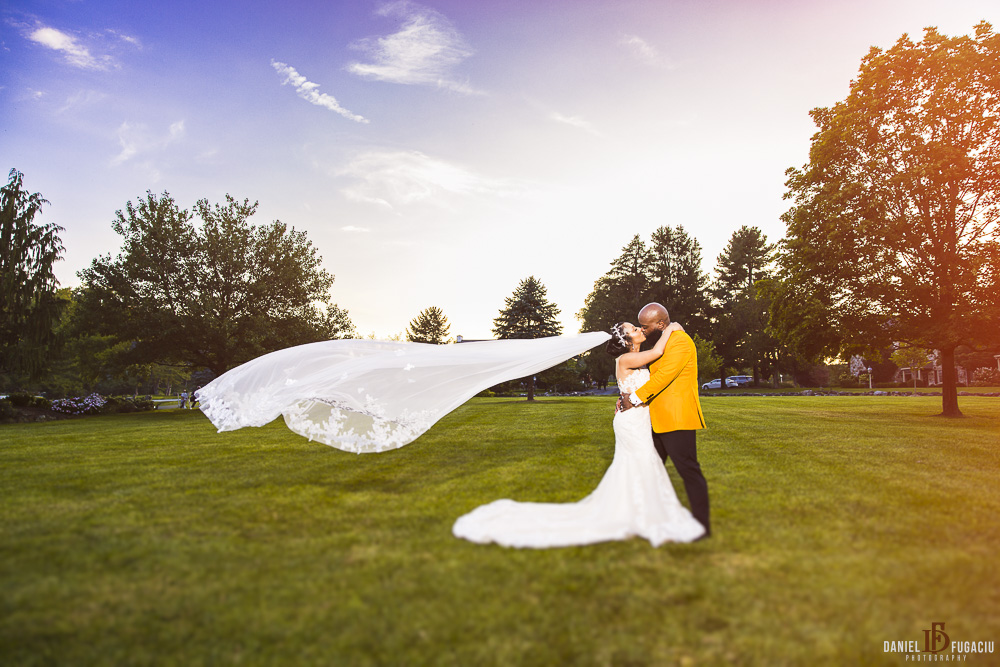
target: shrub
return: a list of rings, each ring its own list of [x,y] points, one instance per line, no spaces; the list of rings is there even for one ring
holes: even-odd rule
[[[128,413],[142,411],[152,410],[156,407],[150,396],[139,397],[123,396],[113,396],[107,398],[103,411],[110,413]]]
[[[971,383],[974,386],[1000,386],[1000,370],[987,367],[981,367],[973,371]]]
[[[31,403],[31,407],[47,410],[51,410],[51,401],[47,398],[40,396],[35,396]]]
[[[838,385],[842,388],[854,388],[859,386],[858,378],[854,376],[849,373],[842,373],[839,377],[838,381]]]
[[[35,397],[33,394],[26,392],[14,392],[8,396],[7,400],[9,400],[12,406],[20,408],[27,407],[32,404]]]
[[[52,402],[51,409],[62,413],[78,415],[89,414],[99,414],[103,409],[106,403],[106,399],[98,394],[94,393],[86,397],[81,397],[62,399],[58,399]]]
[[[14,420],[15,412],[13,403],[8,399],[0,399],[0,421]]]

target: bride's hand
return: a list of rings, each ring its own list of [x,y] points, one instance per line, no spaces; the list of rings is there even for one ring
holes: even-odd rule
[[[668,325],[664,331],[664,333],[668,335],[675,331],[681,331],[681,332],[685,331],[683,327],[679,322],[673,321]]]

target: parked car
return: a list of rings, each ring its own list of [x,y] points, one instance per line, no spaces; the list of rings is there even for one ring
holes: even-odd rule
[[[719,389],[721,385],[720,379],[717,378],[705,383],[700,387],[704,390],[713,389]],[[730,378],[726,378],[726,388],[734,388],[738,387],[738,384]]]
[[[740,387],[745,387],[751,385],[753,382],[753,377],[745,375],[737,375],[733,376],[729,376],[726,381],[733,380]]]

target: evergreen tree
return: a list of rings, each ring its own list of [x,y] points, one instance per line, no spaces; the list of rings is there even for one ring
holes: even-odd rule
[[[561,335],[563,326],[556,319],[560,311],[556,305],[548,301],[545,288],[533,275],[521,281],[511,297],[505,298],[505,307],[494,321],[493,333],[500,339],[530,339]],[[534,378],[529,379],[528,400],[534,400]]]
[[[432,306],[420,312],[416,318],[411,321],[406,333],[406,339],[411,342],[438,344],[444,344],[448,342],[450,326],[446,317],[440,308]]]
[[[743,226],[732,235],[725,249],[718,257],[716,270],[717,276],[712,288],[716,302],[714,335],[712,339],[723,361],[721,372],[722,387],[725,387],[725,371],[727,367],[737,370],[742,366],[752,367],[755,385],[759,384],[762,364],[776,344],[767,331],[767,300],[758,297],[757,282],[770,278],[775,246],[767,243],[766,238],[759,228]]]
[[[702,258],[700,244],[684,230],[683,226],[679,225],[674,228],[660,227],[652,235],[647,265],[649,274],[650,290],[644,303],[657,302],[666,306],[672,320],[680,322],[688,333],[705,336],[710,333],[709,316],[711,305],[708,276],[701,270]]]
[[[58,235],[62,228],[54,224],[36,225],[33,219],[47,202],[38,192],[30,195],[23,189],[23,174],[13,169],[9,172],[9,183],[0,189],[0,371],[22,372],[37,376],[44,367],[56,342],[55,330],[64,301],[56,296],[57,281],[53,272],[53,264],[60,259],[64,248]]]
[[[629,321],[635,324],[639,310],[648,303],[656,301],[665,305],[672,319],[681,323],[689,333],[707,337],[711,332],[708,317],[710,302],[707,277],[701,270],[701,248],[697,241],[690,237],[681,225],[674,228],[661,227],[654,232],[649,247],[637,235],[624,247],[605,275],[598,279],[577,316],[582,322],[584,331],[608,331],[616,322]],[[614,361],[603,353],[591,351],[584,356],[585,369],[595,380],[609,377],[614,371]]]

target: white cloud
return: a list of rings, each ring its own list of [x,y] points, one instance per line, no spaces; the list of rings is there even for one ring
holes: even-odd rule
[[[554,111],[549,114],[549,119],[581,129],[599,137],[603,136],[593,125],[593,124],[579,116],[566,116]]]
[[[635,58],[646,65],[664,67],[669,69],[673,69],[673,64],[663,57],[657,48],[649,43],[641,37],[634,35],[624,35],[620,42]]]
[[[136,37],[122,33],[112,29],[107,29],[106,32],[122,41],[123,41],[137,48],[142,48],[142,42]]]
[[[340,230],[345,232],[352,233],[365,233],[370,231],[370,229],[362,227],[358,227],[353,225],[349,225],[340,228]]]
[[[285,77],[281,85],[291,84],[295,89],[299,97],[315,105],[323,107],[351,120],[361,123],[369,123],[369,120],[342,107],[334,97],[328,94],[318,92],[319,85],[309,81],[292,67],[286,64],[272,59],[271,64],[278,73]]]
[[[105,55],[93,55],[87,47],[79,42],[77,38],[57,29],[48,27],[40,27],[28,33],[28,39],[44,46],[62,53],[68,63],[74,66],[87,69],[106,69],[113,64],[112,57]]]
[[[383,6],[378,14],[401,19],[402,25],[398,31],[387,36],[361,40],[352,46],[368,54],[371,62],[353,62],[346,67],[348,71],[361,77],[394,83],[414,85],[430,85],[466,94],[482,94],[465,83],[457,80],[452,75],[453,68],[473,54],[462,36],[446,17],[434,10],[408,1],[402,1]]]
[[[341,191],[352,200],[373,203],[392,209],[405,205],[426,201],[444,206],[443,196],[448,194],[469,195],[483,194],[490,195],[503,195],[515,193],[520,189],[511,183],[481,176],[460,166],[430,157],[418,151],[369,151],[358,155],[344,168],[336,174],[353,179],[357,182]]]
[[[169,127],[166,136],[153,134],[144,124],[135,124],[125,121],[118,127],[118,138],[122,151],[112,160],[111,165],[119,165],[130,160],[138,154],[162,150],[183,137],[185,132],[184,120],[173,122]]]

